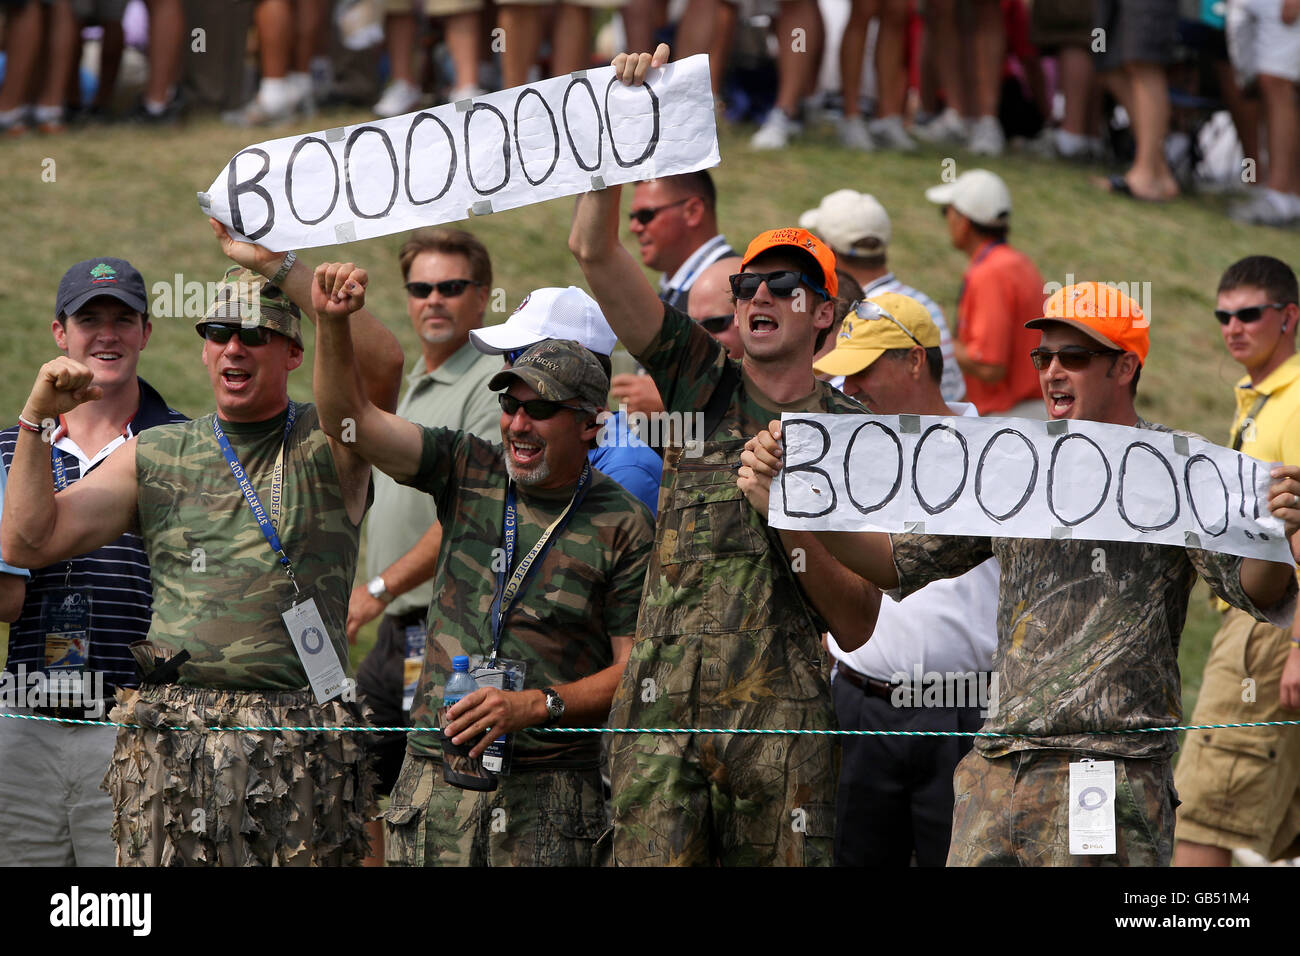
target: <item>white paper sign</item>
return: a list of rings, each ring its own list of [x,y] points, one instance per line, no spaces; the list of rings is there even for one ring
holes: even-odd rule
[[[509,209],[610,185],[704,169],[720,163],[707,56],[699,54],[651,71],[644,86],[626,87],[615,79],[612,66],[576,73],[398,117],[269,141],[240,150],[199,198],[200,209],[227,225],[232,233],[278,251],[342,243]]]
[[[906,532],[1036,538],[1071,538],[1187,546],[1293,564],[1282,522],[1268,512],[1269,464],[1195,438],[1158,431],[1091,422],[1051,422],[998,418],[805,414],[787,413],[782,418],[786,462],[771,491],[769,521],[773,527],[789,529]]]

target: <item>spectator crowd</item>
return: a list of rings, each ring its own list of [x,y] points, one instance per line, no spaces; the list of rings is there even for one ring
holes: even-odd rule
[[[1089,278],[1050,292],[1030,255],[1015,244],[1013,190],[992,170],[972,169],[923,193],[943,216],[963,286],[949,314],[909,279],[888,209],[851,183],[733,247],[705,170],[580,195],[567,243],[587,286],[535,288],[502,324],[485,327],[493,254],[471,231],[433,226],[410,234],[396,263],[308,262],[210,228],[231,265],[195,325],[215,407],[187,418],[139,375],[151,329],[144,277],[122,256],[72,263],[58,283],[50,328],[56,357],[39,368],[16,424],[0,432],[0,616],[11,622],[3,689],[40,679],[41,700],[0,699],[0,861],[41,865],[1169,865],[1229,865],[1235,853],[1275,861],[1300,854],[1300,693],[1300,625],[1295,618],[1300,521],[1300,293],[1292,266],[1264,254],[1220,264],[1214,313],[1228,357],[1240,366],[1228,444],[1273,466],[1267,508],[1284,526],[1293,559],[1282,563],[1150,542],[774,529],[767,521],[770,487],[782,472],[782,412],[1009,418],[1171,431],[1136,414],[1135,399],[1152,344],[1140,303]],[[1279,724],[1189,734],[1175,775],[1176,735],[1128,731],[1182,724],[1178,645],[1195,581],[1214,590],[1221,615],[1193,722]],[[1110,31],[1137,128],[1147,95],[1162,4],[1114,4]],[[975,153],[1003,149],[996,82],[948,80],[973,97],[912,128],[922,138],[961,135]],[[272,122],[310,74],[315,47],[296,40],[269,58],[240,122]],[[1001,64],[1009,4],[927,4],[935,42],[973,16],[972,70]],[[1076,768],[1110,767],[1110,851],[1081,854],[1071,840]],[[844,105],[845,145],[909,148],[896,76],[883,77],[875,121]],[[419,351],[410,357],[366,302],[371,288],[399,281]],[[549,28],[590,29],[591,9],[498,8],[540,45]],[[907,3],[854,5],[851,29],[879,18],[877,46],[911,21]],[[620,81],[635,85],[669,57],[665,47],[613,59]],[[439,1],[420,15],[445,21],[449,48],[462,17],[476,36],[484,11]],[[403,4],[388,10],[389,40],[411,48],[421,20]],[[1131,171],[1106,187],[1138,195],[1155,168],[1139,143]],[[354,675],[347,644],[378,618],[378,640]],[[390,46],[392,102],[420,90]],[[628,4],[624,21],[650,45],[656,12]],[[310,362],[314,402],[291,401],[288,376]],[[288,20],[276,36],[320,35],[331,16]],[[591,55],[568,34],[550,52],[580,69]],[[180,95],[174,77],[140,103],[167,113]],[[833,729],[925,732],[942,736],[833,737]],[[481,89],[467,57],[452,82],[467,97]],[[1092,131],[1060,128],[1051,140],[1067,154]],[[790,0],[777,19],[800,24],[817,8]],[[461,697],[444,690],[466,668],[479,685]],[[502,72],[524,82],[538,48]],[[260,32],[281,5],[263,0],[253,10]],[[635,358],[636,370],[613,375],[618,344]],[[796,731],[788,735],[696,733],[699,729]],[[978,701],[952,692],[956,684],[989,689]],[[304,351],[303,319],[316,327],[310,356]],[[920,675],[947,675],[936,697]]]

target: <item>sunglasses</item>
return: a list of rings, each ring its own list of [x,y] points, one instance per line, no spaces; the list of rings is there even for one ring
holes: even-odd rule
[[[761,284],[766,283],[770,294],[777,298],[790,298],[801,283],[806,284],[828,301],[831,297],[816,281],[801,272],[782,270],[768,273],[756,273],[748,272],[730,275],[729,280],[733,296],[738,300],[749,300],[755,296]]]
[[[1250,306],[1232,310],[1226,310],[1218,309],[1214,310],[1214,316],[1221,325],[1226,325],[1235,317],[1244,324],[1248,324],[1258,321],[1262,316],[1265,310],[1270,308],[1281,309],[1285,308],[1289,303],[1276,302],[1263,305]]]
[[[1031,350],[1030,357],[1036,370],[1045,370],[1051,365],[1052,359],[1056,358],[1064,369],[1071,371],[1079,371],[1087,368],[1095,356],[1109,355],[1116,357],[1124,353],[1120,350],[1112,349],[1091,349],[1076,345],[1068,345],[1056,351],[1039,347]]]
[[[470,285],[477,286],[482,284],[472,279],[453,279],[434,283],[424,282],[406,282],[405,288],[410,296],[417,299],[427,299],[435,289],[442,298],[455,298],[463,294]]]
[[[522,401],[506,393],[502,393],[498,395],[501,408],[508,416],[514,416],[521,407],[530,418],[536,420],[543,420],[550,419],[564,409],[587,412],[587,408],[541,399],[535,399]]]
[[[698,324],[711,334],[719,334],[725,331],[730,327],[734,320],[734,313],[707,317],[698,320]]]
[[[266,345],[271,341],[272,331],[263,327],[246,327],[209,323],[201,327],[201,334],[204,338],[217,344],[227,344],[233,336],[237,335],[241,343],[247,347],[257,347]]]
[[[867,321],[887,320],[893,323],[909,337],[917,345],[925,348],[919,340],[894,316],[876,303],[865,300],[861,300],[854,304],[854,313],[857,318]],[[842,331],[841,337],[849,337]]]
[[[686,198],[657,207],[636,209],[629,211],[629,221],[634,221],[642,225],[648,225],[662,211],[685,203],[695,197],[686,197]]]

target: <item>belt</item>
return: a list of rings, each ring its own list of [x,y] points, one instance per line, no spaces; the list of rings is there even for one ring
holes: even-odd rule
[[[836,678],[845,680],[860,690],[866,695],[892,701],[892,697],[895,691],[900,685],[870,677],[857,672],[840,660],[837,664],[836,671]]]
[[[40,706],[33,706],[29,708],[35,715],[62,720],[106,720],[108,712],[114,704],[114,687],[105,685],[106,696],[104,700],[77,706],[58,707]]]

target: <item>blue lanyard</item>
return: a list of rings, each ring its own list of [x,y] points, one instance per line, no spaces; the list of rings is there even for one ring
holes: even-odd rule
[[[65,490],[68,486],[65,467],[60,453],[51,443],[51,453],[54,483],[56,491],[60,491]]]
[[[584,467],[571,500],[564,510],[543,533],[530,552],[521,559],[517,568],[507,582],[507,570],[512,566],[517,528],[516,495],[513,481],[508,483],[504,514],[503,541],[505,556],[504,567],[497,571],[496,588],[490,612],[493,641],[491,657],[487,663],[492,668],[495,664],[504,630],[504,621],[515,603],[525,590],[533,572],[554,542],[554,537],[562,531],[583,500],[591,478],[590,462],[584,462]]]
[[[272,550],[278,555],[279,562],[286,572],[294,586],[298,590],[289,559],[282,546],[276,529],[271,517],[269,517],[239,460],[219,424],[215,413],[212,419],[212,430],[227,462],[233,473],[258,525]],[[283,453],[296,419],[296,404],[290,401],[284,429],[280,457],[276,465],[272,488],[273,515],[278,517]]]

